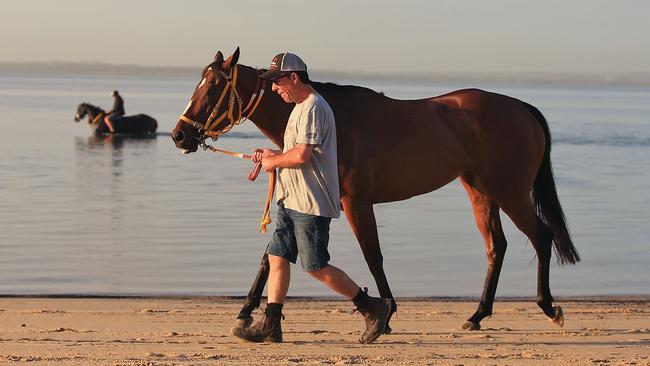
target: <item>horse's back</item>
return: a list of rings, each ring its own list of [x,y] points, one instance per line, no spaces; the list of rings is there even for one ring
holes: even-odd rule
[[[464,89],[433,98],[437,102],[456,110],[462,117],[457,120],[451,119],[444,121],[448,128],[452,128],[465,147],[466,157],[464,173],[482,180],[483,186],[492,187],[511,185],[513,187],[531,187],[544,155],[546,139],[541,122],[530,111],[525,102],[506,95],[475,89]]]
[[[121,133],[143,134],[150,133],[154,133],[157,128],[157,121],[151,117],[145,114],[137,114],[139,115],[126,116],[118,120],[115,124],[115,128],[116,132]]]
[[[478,89],[463,89],[432,98],[431,100],[441,104],[452,110],[456,111],[458,118],[451,118],[440,120],[449,128],[453,128],[462,136],[464,141],[471,141],[472,155],[490,155],[490,150],[493,154],[495,149],[508,148],[511,153],[535,155],[541,158],[544,150],[545,142],[544,132],[539,120],[533,115],[525,102],[510,96]]]
[[[511,165],[513,174],[520,174],[525,170],[526,180],[530,180],[530,171],[538,169],[544,150],[544,137],[542,129],[523,102],[511,97],[478,89],[465,89],[430,98],[410,101],[386,98],[380,103],[375,102],[364,105],[348,115],[346,122],[337,129],[347,135],[339,137],[341,159],[343,163],[342,182],[349,189],[367,184],[382,185],[368,190],[368,195],[378,202],[404,199],[440,188],[466,172],[483,172]],[[363,173],[348,174],[359,164],[368,167]],[[354,177],[354,182],[346,182],[347,176]]]

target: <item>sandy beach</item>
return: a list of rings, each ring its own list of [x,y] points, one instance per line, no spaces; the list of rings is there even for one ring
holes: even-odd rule
[[[392,321],[393,334],[381,336],[374,344],[364,345],[357,343],[364,325],[360,314],[350,314],[353,307],[350,302],[327,299],[291,299],[285,307],[284,340],[283,344],[245,343],[231,336],[230,329],[242,302],[238,299],[210,298],[56,298],[9,297],[0,299],[0,364],[28,363],[34,365],[344,365],[352,364],[367,365],[650,365],[650,297],[559,299],[566,318],[564,328],[557,328],[544,317],[533,301],[496,301],[493,317],[483,320],[481,331],[465,331],[458,328],[476,307],[475,301],[458,301],[398,299],[399,309]]]

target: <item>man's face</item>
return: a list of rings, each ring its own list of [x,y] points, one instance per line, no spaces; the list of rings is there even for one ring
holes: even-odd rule
[[[272,90],[281,96],[285,102],[290,103],[295,102],[293,94],[297,77],[294,73],[290,73],[273,80]]]

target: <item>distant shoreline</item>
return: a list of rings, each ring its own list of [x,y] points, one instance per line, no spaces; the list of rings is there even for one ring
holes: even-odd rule
[[[504,83],[517,85],[534,83],[539,84],[577,86],[623,86],[646,87],[650,86],[650,74],[638,73],[621,73],[599,74],[510,72],[481,72],[469,73],[459,72],[403,73],[381,73],[329,70],[315,70],[311,72],[312,79],[320,81],[363,80],[388,81],[398,81],[410,83],[453,82],[470,82],[477,85],[484,84]],[[148,66],[121,64],[98,63],[36,62],[23,63],[19,62],[0,62],[0,76],[118,76],[183,77],[198,78],[202,68],[183,66]]]

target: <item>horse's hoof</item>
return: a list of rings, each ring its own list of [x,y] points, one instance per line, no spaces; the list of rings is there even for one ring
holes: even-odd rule
[[[386,325],[383,331],[383,334],[390,334],[392,331],[391,327],[387,324]]]
[[[562,308],[560,306],[556,306],[554,307],[555,315],[553,318],[549,318],[550,321],[554,324],[559,327],[563,327],[564,323],[564,319],[563,312]]]
[[[469,321],[465,321],[461,328],[461,329],[466,330],[474,331],[476,330],[480,330],[481,328],[480,323],[476,323]]]
[[[247,317],[242,319],[237,318],[234,325],[231,329],[231,334],[235,335],[235,330],[238,329],[244,329],[250,327],[253,322],[253,318],[251,317]]]

